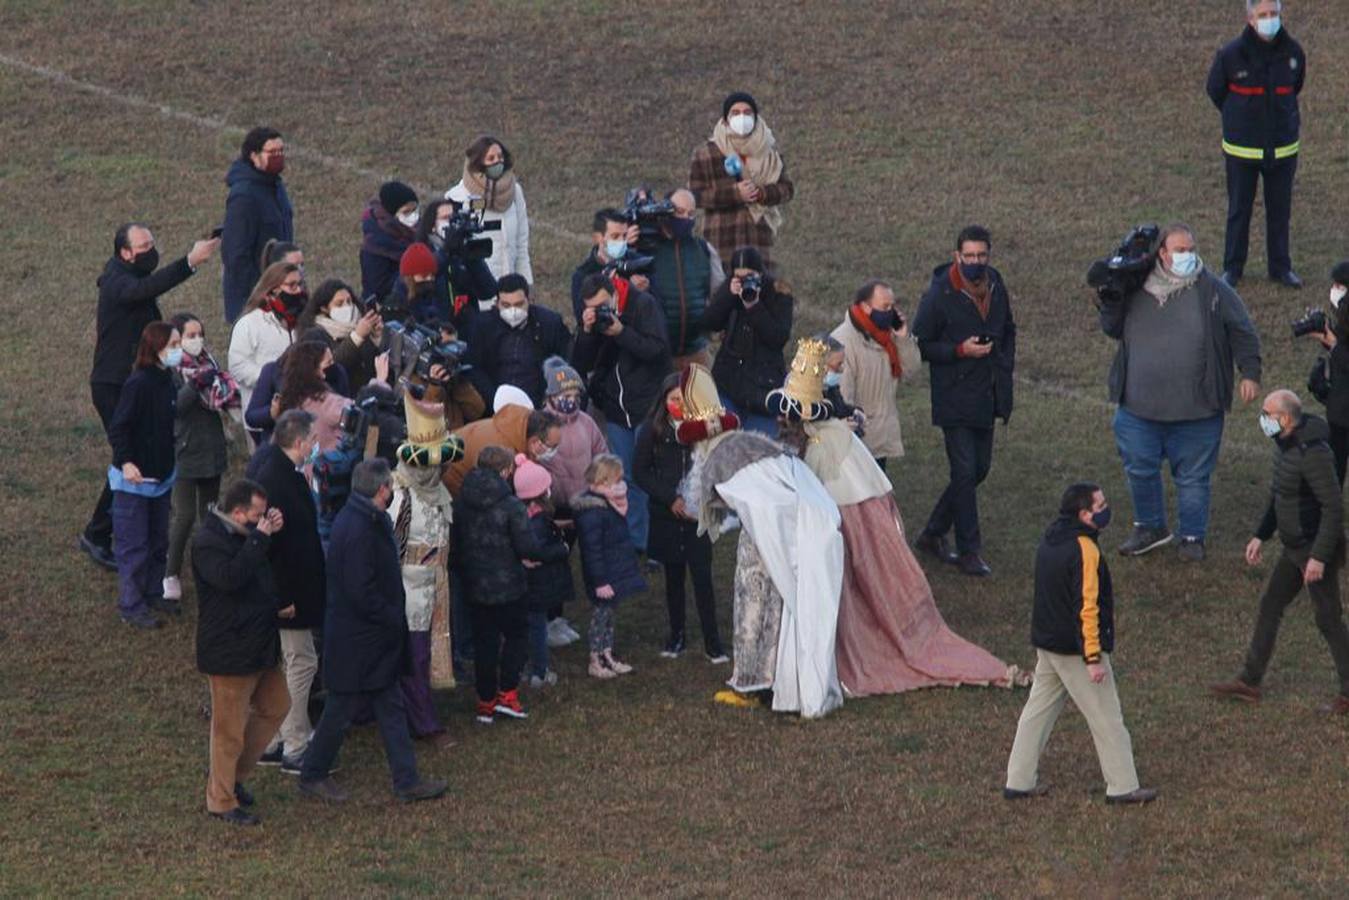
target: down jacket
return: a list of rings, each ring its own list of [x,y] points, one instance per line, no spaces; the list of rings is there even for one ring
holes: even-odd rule
[[[588,596],[596,601],[595,589],[606,584],[615,591],[610,603],[647,590],[647,585],[639,570],[637,554],[633,546],[625,517],[618,514],[604,497],[588,490],[574,498],[571,502],[579,539],[583,573]]]

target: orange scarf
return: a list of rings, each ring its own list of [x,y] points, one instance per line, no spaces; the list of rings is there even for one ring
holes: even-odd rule
[[[972,300],[981,319],[986,321],[990,312],[991,300],[991,282],[986,275],[982,282],[977,284],[966,281],[961,273],[959,264],[953,263],[951,267],[949,276],[952,286],[958,291],[962,292]]]
[[[859,303],[852,306],[849,310],[850,319],[855,328],[863,332],[883,348],[886,352],[889,358],[891,372],[893,378],[900,379],[903,371],[898,349],[893,340],[893,332],[879,327],[871,319],[866,308]]]

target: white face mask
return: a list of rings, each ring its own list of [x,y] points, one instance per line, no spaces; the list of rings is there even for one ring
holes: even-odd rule
[[[188,355],[192,357],[198,357],[202,352],[204,348],[204,338],[200,336],[187,338],[182,339],[181,344],[182,350]]]
[[[401,213],[396,216],[399,222],[409,228],[414,228],[417,224],[419,216],[416,210],[410,213]]]
[[[1349,291],[1349,286],[1339,285],[1335,285],[1330,292],[1329,299],[1332,306],[1337,309],[1345,296]],[[183,345],[186,346],[186,340]]]
[[[349,303],[339,307],[330,307],[329,312],[329,318],[336,322],[349,324],[355,322],[357,318],[357,309],[353,304]]]
[[[1179,252],[1172,254],[1171,270],[1173,274],[1182,278],[1188,278],[1199,270],[1199,258],[1195,252]]]
[[[755,123],[755,116],[751,114],[731,115],[728,120],[728,125],[732,132],[742,137],[747,136],[754,131]]]
[[[513,328],[521,326],[526,320],[528,315],[528,311],[526,307],[503,307],[499,309],[500,318],[508,325]]]

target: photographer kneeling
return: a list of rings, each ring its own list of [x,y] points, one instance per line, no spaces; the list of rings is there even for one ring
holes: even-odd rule
[[[654,403],[663,399],[661,384],[672,368],[662,312],[656,299],[634,288],[627,280],[617,276],[612,282],[602,274],[591,274],[580,283],[579,294],[584,306],[571,362],[587,383],[589,393],[604,415],[609,449],[623,460],[625,477],[631,476],[637,430]],[[648,527],[646,494],[629,480],[627,521],[636,549],[645,552]]]
[[[1336,264],[1331,273],[1332,285],[1329,298],[1333,312],[1329,317],[1318,309],[1293,325],[1295,338],[1311,333],[1329,353],[1318,358],[1309,375],[1308,386],[1311,393],[1325,405],[1336,474],[1341,486],[1345,481],[1346,461],[1349,456],[1349,347],[1343,343],[1349,337],[1349,305],[1344,302],[1349,290],[1349,259]],[[1315,317],[1323,326],[1319,329],[1302,330],[1299,326]]]

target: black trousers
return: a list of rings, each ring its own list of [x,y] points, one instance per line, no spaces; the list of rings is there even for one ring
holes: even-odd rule
[[[1263,178],[1269,277],[1277,278],[1293,270],[1290,254],[1290,226],[1293,186],[1299,158],[1295,155],[1282,160],[1267,162],[1248,161],[1225,156],[1227,185],[1229,202],[1224,257],[1224,269],[1235,275],[1243,274],[1248,254],[1249,230],[1259,179]]]
[[[302,781],[315,781],[325,779],[332,768],[352,720],[359,712],[372,711],[377,722],[395,790],[406,790],[419,782],[414,751],[400,682],[396,680],[388,686],[378,691],[346,693],[328,691],[322,715],[304,757],[300,777]]]
[[[712,573],[712,552],[710,539],[706,535],[687,540],[684,562],[664,564],[666,601],[671,636],[680,636],[684,634],[686,619],[685,569],[692,579],[696,608],[702,632],[704,650],[710,654],[720,654],[722,649],[716,618],[714,589]]]
[[[1346,471],[1346,460],[1349,460],[1349,427],[1330,424],[1329,428],[1330,432],[1329,442],[1332,450],[1335,468],[1339,482],[1343,487]]]
[[[528,624],[527,611],[522,600],[507,604],[487,605],[471,602],[467,603],[475,652],[475,685],[480,701],[487,702],[495,700],[499,692],[507,692],[517,689],[521,672],[528,656]]]
[[[103,481],[103,487],[93,512],[84,530],[84,535],[91,543],[104,548],[111,548],[113,527],[111,513],[113,495],[105,477]],[[93,404],[98,414],[106,434],[120,399],[122,389],[120,385],[94,383],[90,385]]]
[[[957,549],[960,554],[979,552],[982,546],[977,503],[977,487],[986,479],[991,467],[994,430],[990,428],[975,428],[960,426],[943,428],[950,475],[948,485],[936,503],[925,528],[926,533],[943,536],[954,526]]]
[[[1275,566],[1261,600],[1256,624],[1241,680],[1251,685],[1260,685],[1273,653],[1282,617],[1286,609],[1299,594],[1304,584],[1302,572],[1309,556],[1308,549],[1284,549]],[[1349,697],[1349,633],[1344,620],[1339,588],[1340,563],[1327,566],[1322,580],[1306,586],[1315,608],[1315,620],[1318,628],[1329,646],[1339,678],[1341,693]]]

